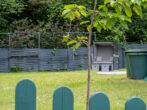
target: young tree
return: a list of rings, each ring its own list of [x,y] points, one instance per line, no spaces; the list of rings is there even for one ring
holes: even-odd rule
[[[86,7],[82,6],[78,6],[77,4],[72,4],[64,6],[64,10],[62,14],[63,15],[65,19],[69,19],[71,23],[73,20],[81,18],[82,16],[92,18],[88,21],[84,21],[79,24],[84,25],[84,24],[88,25],[87,27],[88,32],[89,30],[89,35],[88,40],[86,37],[82,36],[78,36],[75,38],[70,37],[70,35],[69,34],[64,36],[63,41],[68,43],[66,44],[68,45],[72,45],[72,48],[75,49],[79,48],[83,43],[87,45],[88,49],[88,82],[87,93],[87,97],[86,110],[89,110],[89,105],[90,87],[91,68],[90,65],[91,60],[90,57],[90,47],[91,43],[92,29],[95,28],[96,28],[98,32],[101,32],[102,29],[107,30],[111,30],[118,24],[122,25],[125,29],[128,29],[128,22],[130,23],[132,22],[131,18],[134,12],[139,16],[142,18],[142,9],[147,7],[147,0],[104,0],[104,4],[103,5],[99,5],[98,8],[96,8],[97,4],[97,0],[94,0],[94,9],[92,10],[87,10]]]

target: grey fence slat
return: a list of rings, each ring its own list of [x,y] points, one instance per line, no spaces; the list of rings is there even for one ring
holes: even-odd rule
[[[19,82],[18,83],[16,87],[15,94],[15,110],[36,110],[36,87],[33,81],[32,81],[28,79],[24,79]]]
[[[8,48],[0,48],[0,72],[8,72],[9,71],[8,66]]]
[[[38,49],[11,49],[10,52],[10,56],[12,57],[16,57],[23,56],[21,57],[30,56],[38,56]]]
[[[16,58],[11,58],[10,61],[10,68],[13,68],[17,65],[20,69],[21,67],[22,71],[38,71],[38,58],[34,57],[26,58],[27,57],[18,58],[20,57]]]
[[[90,106],[89,110],[110,110],[110,103],[108,98],[107,95],[106,95],[103,93],[100,92],[98,93],[93,94],[90,98],[90,105],[89,108]]]
[[[129,99],[128,99],[125,105],[125,110],[146,110],[146,104],[145,103],[141,98],[137,97],[133,97]]]
[[[73,93],[70,88],[69,88],[65,86],[60,86],[62,87],[57,88],[54,93],[53,98],[53,110],[73,110],[73,106],[74,102]]]
[[[0,56],[1,60],[3,58],[8,58],[8,48],[0,48]]]
[[[48,57],[46,58],[53,56],[53,57],[56,56],[63,56],[67,55],[67,49],[59,49],[55,50],[51,49],[40,49],[40,58],[43,58]],[[52,54],[52,52],[53,52],[53,53]],[[56,54],[53,54],[54,53]]]
[[[68,64],[69,62],[68,66],[68,70],[86,70],[88,66],[87,65],[87,59],[88,57],[87,52],[87,48],[85,47],[81,47],[83,48],[80,48],[74,51],[75,56],[74,54],[73,56],[73,50],[71,49],[69,49],[69,59]]]

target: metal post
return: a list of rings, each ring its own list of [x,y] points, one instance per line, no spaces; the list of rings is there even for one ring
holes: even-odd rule
[[[96,32],[94,32],[94,41],[96,41]]]
[[[9,44],[8,53],[8,72],[12,72],[11,71],[10,65],[11,67],[10,62],[10,55],[11,43],[11,34],[9,32],[8,37],[9,42],[8,46]]]
[[[67,47],[67,70],[69,70],[69,44]],[[71,34],[69,32],[66,34]],[[69,42],[69,38],[68,41],[66,42]]]
[[[38,71],[40,71],[40,32],[38,32]]]

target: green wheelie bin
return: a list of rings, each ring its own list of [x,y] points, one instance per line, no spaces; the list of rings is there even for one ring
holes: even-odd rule
[[[127,73],[127,77],[133,79],[145,79],[143,78],[147,77],[147,50],[137,49],[131,49],[126,51],[125,50],[126,65]]]

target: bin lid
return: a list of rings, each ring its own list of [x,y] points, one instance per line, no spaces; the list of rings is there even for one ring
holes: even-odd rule
[[[124,52],[128,53],[147,53],[147,50],[143,49],[129,49]]]

